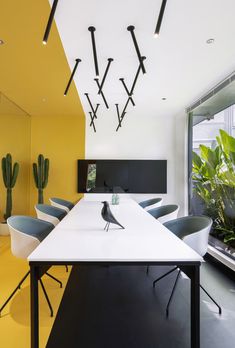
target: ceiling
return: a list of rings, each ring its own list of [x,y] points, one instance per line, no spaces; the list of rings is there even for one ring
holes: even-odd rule
[[[89,92],[92,104],[102,103],[102,99],[97,94],[97,86],[94,81],[95,73],[90,33],[87,28],[92,25],[96,27],[95,37],[100,73],[102,78],[109,56],[115,60],[111,65],[103,90],[110,107],[107,113],[103,104],[98,112],[98,116],[105,113],[107,117],[115,117],[116,112],[114,104],[119,103],[121,111],[128,97],[118,78],[124,77],[128,88],[132,83],[139,64],[130,33],[126,29],[128,25],[134,25],[136,38],[138,42],[141,54],[147,57],[145,64],[147,74],[141,74],[137,83],[134,95],[135,107],[130,104],[127,110],[127,115],[150,117],[164,116],[169,117],[174,116],[182,111],[203,94],[235,70],[235,47],[234,43],[235,31],[234,17],[235,9],[235,0],[199,0],[195,1],[181,0],[168,0],[166,7],[159,38],[153,36],[162,0],[150,0],[146,1],[136,0],[59,0],[55,17],[56,23],[71,71],[76,58],[81,58],[82,62],[78,66],[74,79],[86,116],[91,109],[83,93]],[[215,39],[213,44],[205,43],[210,37]],[[47,44],[50,45],[51,36]]]

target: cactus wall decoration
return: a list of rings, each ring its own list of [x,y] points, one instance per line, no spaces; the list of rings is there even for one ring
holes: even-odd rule
[[[48,182],[49,168],[49,159],[45,158],[44,160],[44,157],[41,153],[38,157],[38,163],[33,163],[33,173],[35,184],[38,190],[38,203],[42,203],[44,202],[43,195],[43,191],[45,187],[46,187]]]
[[[4,215],[4,219],[7,220],[7,218],[11,216],[12,208],[12,189],[14,188],[17,178],[19,171],[19,164],[15,162],[12,169],[12,158],[11,154],[8,153],[5,158],[4,156],[2,159],[2,173],[4,184],[7,190],[6,203],[6,211]]]

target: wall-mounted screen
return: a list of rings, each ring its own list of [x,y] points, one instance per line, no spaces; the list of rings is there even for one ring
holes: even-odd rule
[[[78,160],[78,193],[110,193],[114,192],[119,193],[167,193],[167,160]]]

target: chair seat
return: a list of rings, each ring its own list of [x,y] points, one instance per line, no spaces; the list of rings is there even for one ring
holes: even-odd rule
[[[60,208],[55,207],[50,205],[44,204],[38,204],[34,207],[44,213],[55,217],[59,220],[61,221],[67,214],[66,211]]]
[[[139,202],[139,205],[143,208],[147,208],[153,206],[157,207],[160,206],[161,206],[162,202],[162,198],[151,198],[153,199],[144,200],[146,201]]]
[[[62,199],[54,197],[50,198],[50,200],[53,206],[53,203],[63,206],[69,209],[70,211],[74,206],[74,204],[72,202]]]
[[[22,232],[39,240],[40,242],[47,237],[54,227],[54,225],[48,222],[38,219],[32,217],[24,216],[12,216],[8,218],[7,223],[15,229],[22,233]]]

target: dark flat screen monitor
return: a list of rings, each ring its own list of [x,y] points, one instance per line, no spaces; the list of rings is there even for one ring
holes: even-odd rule
[[[111,193],[113,192],[118,193],[167,193],[167,160],[78,160],[78,193]]]

